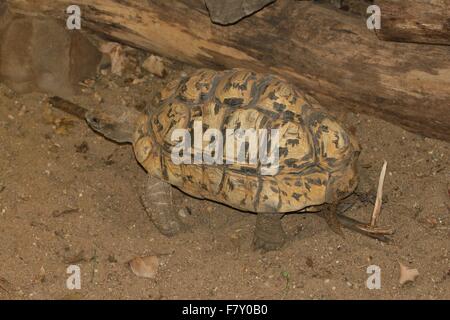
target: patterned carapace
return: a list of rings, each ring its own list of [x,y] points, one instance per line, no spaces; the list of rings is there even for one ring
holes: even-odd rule
[[[137,159],[149,173],[166,181],[194,197],[210,199],[244,211],[261,212],[288,212],[299,211],[307,207],[334,202],[352,193],[357,183],[356,163],[359,153],[359,146],[355,139],[347,132],[312,99],[281,78],[239,69],[219,72],[203,69],[169,83],[160,95],[160,104],[156,110],[140,117],[134,137],[134,148]],[[204,131],[211,127],[222,132],[226,129],[278,129],[280,133],[279,140],[279,171],[274,175],[262,175],[258,169],[262,165],[259,161],[255,164],[242,164],[237,162],[230,164],[174,164],[171,158],[171,151],[176,142],[171,139],[173,129],[185,129],[192,133],[194,121],[202,121]]]

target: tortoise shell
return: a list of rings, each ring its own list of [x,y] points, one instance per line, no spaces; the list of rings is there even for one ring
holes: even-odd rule
[[[134,137],[134,147],[136,158],[150,174],[170,183],[190,195],[219,202],[244,211],[261,212],[286,212],[299,211],[307,207],[335,202],[353,192],[357,183],[356,163],[359,153],[359,146],[355,139],[347,132],[315,102],[308,96],[303,94],[292,85],[279,77],[242,70],[217,71],[202,69],[190,75],[169,83],[161,93],[157,110],[140,117]],[[236,158],[237,152],[224,152],[224,163],[187,163],[176,164],[172,161],[171,154],[177,142],[171,138],[175,129],[184,129],[193,136],[196,121],[201,121],[203,134],[207,129],[216,129],[226,134],[226,129],[278,129],[279,134],[278,145],[279,149],[278,170],[272,175],[261,174],[262,164],[260,160],[253,162],[225,161],[227,157]],[[205,140],[202,147],[211,143]]]

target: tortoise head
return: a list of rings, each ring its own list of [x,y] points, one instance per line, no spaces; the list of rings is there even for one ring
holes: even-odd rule
[[[95,110],[86,112],[85,118],[89,126],[95,131],[109,139],[119,143],[132,143],[136,120],[139,115],[138,111],[127,108],[119,111],[117,115],[113,113],[107,113],[103,111]]]

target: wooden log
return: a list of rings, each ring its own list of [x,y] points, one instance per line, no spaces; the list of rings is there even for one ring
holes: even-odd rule
[[[354,17],[304,1],[277,0],[271,7],[243,20],[238,24],[225,27],[212,24],[202,1],[184,0],[156,0],[150,1],[114,0],[8,0],[13,8],[23,13],[48,15],[66,19],[65,8],[73,4],[80,5],[82,12],[82,27],[89,27],[119,41],[198,66],[217,68],[245,67],[258,71],[280,74],[314,97],[324,106],[330,108],[345,108],[358,112],[370,113],[427,136],[450,140],[450,47],[399,43],[380,41],[367,28],[365,19]]]
[[[379,32],[380,39],[393,41],[404,42],[450,45],[450,0],[410,0],[406,1],[402,0],[377,0],[375,3],[381,8],[381,28]]]

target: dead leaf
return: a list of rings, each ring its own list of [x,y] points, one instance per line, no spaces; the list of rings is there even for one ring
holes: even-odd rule
[[[425,219],[427,224],[432,228],[436,228],[436,227],[439,223],[438,219],[436,217],[432,216],[430,217],[429,217]]]
[[[140,277],[151,278],[155,278],[156,275],[158,270],[159,264],[159,260],[157,256],[149,256],[145,257],[137,257],[129,261],[129,263],[130,267],[134,274]]]
[[[153,55],[149,57],[143,62],[142,67],[149,72],[161,78],[165,76],[166,72],[166,71],[163,60],[161,57]]]
[[[103,44],[100,46],[100,51],[105,54],[109,55],[111,62],[111,73],[113,74],[122,75],[123,70],[125,69],[126,61],[126,55],[124,52],[123,47],[118,43],[112,42],[108,42]]]
[[[417,269],[411,269],[399,262],[400,270],[400,274],[399,281],[400,285],[402,285],[409,282],[414,282],[415,280],[419,275],[419,273]]]

